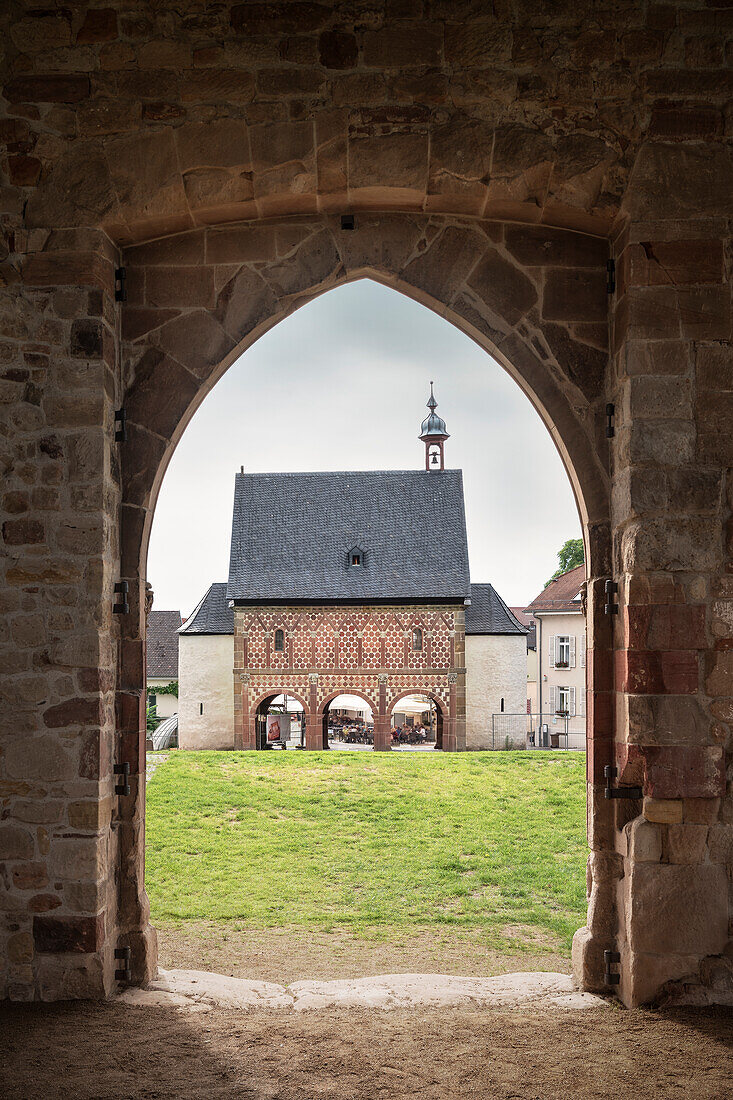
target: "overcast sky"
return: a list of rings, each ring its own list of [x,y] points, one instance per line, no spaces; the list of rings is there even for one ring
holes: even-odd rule
[[[547,430],[517,385],[492,358],[451,324],[397,292],[365,279],[330,291],[296,312],[264,336],[231,367],[192,419],[169,465],[157,504],[149,552],[148,577],[155,591],[155,609],[176,609],[188,616],[211,582],[227,580],[234,476],[242,464],[250,472],[397,469],[423,469],[424,449],[418,437],[432,378],[439,407],[451,437],[446,444],[446,467],[463,469],[472,582],[491,582],[509,605],[524,605],[534,598],[557,566],[557,552],[565,539],[580,537],[580,522],[567,475]]]

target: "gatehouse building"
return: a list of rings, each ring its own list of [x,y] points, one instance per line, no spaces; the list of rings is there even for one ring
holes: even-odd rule
[[[392,715],[406,696],[421,695],[434,707],[436,747],[448,751],[489,747],[492,710],[523,711],[526,705],[526,631],[489,584],[471,586],[462,472],[445,468],[446,424],[437,414],[431,383],[429,411],[419,434],[425,448],[425,469],[299,473],[244,473],[236,474],[228,583],[213,584],[180,632],[180,685],[179,742],[182,748],[258,748],[268,707],[282,695],[302,707],[306,749],[328,748],[329,705],[341,695],[359,696],[373,713],[375,750],[390,749]]]

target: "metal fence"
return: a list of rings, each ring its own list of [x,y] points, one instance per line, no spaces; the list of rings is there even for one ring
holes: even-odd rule
[[[566,716],[553,714],[509,713],[496,713],[491,715],[491,748],[495,750],[505,750],[534,748],[586,750],[586,720],[584,716]]]

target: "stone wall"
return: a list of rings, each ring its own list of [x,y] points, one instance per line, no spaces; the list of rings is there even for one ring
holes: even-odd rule
[[[232,671],[234,664],[234,635],[180,634],[179,639],[179,679],[180,697],[178,735],[180,749],[231,749],[235,748],[234,723],[234,693],[232,687]]]
[[[699,999],[722,996],[728,982],[733,812],[728,780],[733,689],[731,489],[731,45],[733,14],[727,0],[635,4],[620,0],[586,12],[569,3],[476,5],[468,0],[379,0],[375,3],[147,3],[125,0],[42,9],[16,0],[4,5],[0,116],[0,332],[2,607],[0,989],[15,999],[107,994],[114,986],[115,947],[131,947],[132,981],[142,982],[156,964],[143,878],[145,557],[153,507],[172,450],[196,407],[234,357],[289,311],[343,279],[369,274],[425,302],[465,330],[512,373],[553,433],[578,499],[589,565],[589,913],[575,948],[576,974],[588,988],[607,988],[603,949],[622,952],[620,995],[629,1004],[650,998],[671,980]],[[604,766],[614,761],[622,784],[642,784],[646,801],[604,800]],[[130,764],[130,795],[115,796],[113,762]],[[126,252],[129,301],[115,301],[115,271]],[[618,583],[619,614],[604,615],[608,578]],[[114,412],[125,404],[128,439],[115,442]],[[114,585],[128,583],[128,612],[115,614]],[[616,290],[605,295],[605,261],[616,258]],[[606,438],[605,403],[614,405],[615,435]],[[340,214],[355,213],[357,229],[341,230]]]
[[[509,714],[522,714],[526,712],[527,690],[527,644],[525,635],[466,635],[466,748],[475,750],[492,748],[492,714],[503,712]]]

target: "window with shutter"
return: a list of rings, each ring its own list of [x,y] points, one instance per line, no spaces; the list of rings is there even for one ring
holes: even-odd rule
[[[549,665],[550,669],[555,667],[556,654],[556,640],[555,636],[550,636],[549,641]]]
[[[581,667],[585,667],[586,663],[586,649],[587,641],[585,631],[580,637],[580,663]]]

